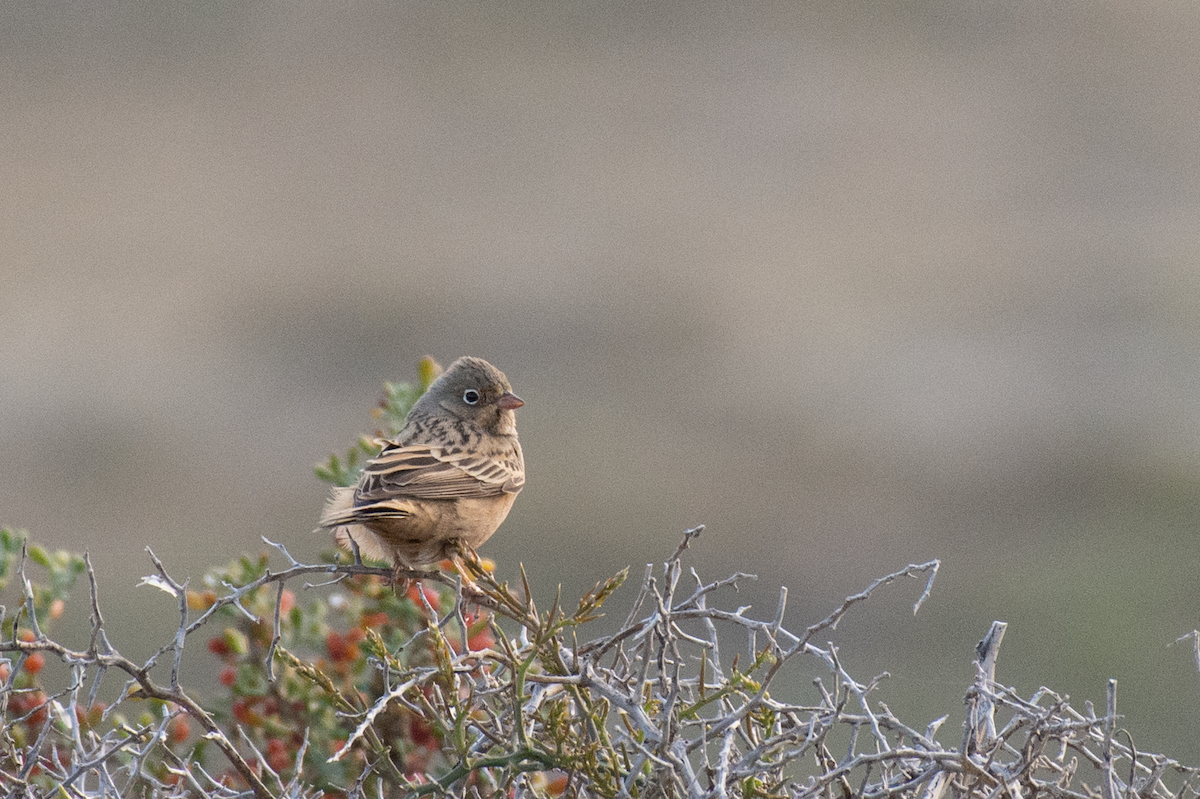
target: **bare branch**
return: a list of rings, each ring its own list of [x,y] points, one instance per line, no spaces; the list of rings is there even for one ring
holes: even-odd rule
[[[485,571],[472,552],[463,552],[459,574],[397,571],[354,563],[302,564],[269,538],[287,565],[281,571],[266,570],[265,559],[244,585],[226,584],[203,605],[188,606],[187,582],[174,579],[151,551],[155,574],[145,581],[174,596],[180,612],[172,639],[142,664],[123,657],[108,641],[90,560],[86,561],[93,621],[86,651],[75,651],[41,634],[33,586],[21,570],[25,634],[0,642],[0,652],[15,652],[17,661],[0,687],[0,711],[18,699],[27,707],[34,694],[15,687],[13,672],[34,653],[57,657],[72,668],[70,686],[24,711],[22,724],[43,713],[54,719],[0,768],[0,783],[31,796],[35,768],[65,795],[114,796],[136,781],[146,795],[216,799],[239,795],[195,762],[180,758],[165,746],[172,720],[186,714],[226,759],[256,799],[316,796],[302,765],[311,742],[306,732],[291,775],[236,726],[220,723],[179,684],[186,640],[222,611],[252,619],[259,634],[252,659],[272,681],[279,691],[298,673],[338,698],[334,706],[346,739],[340,749],[322,754],[326,765],[363,764],[341,791],[351,796],[547,796],[537,774],[566,774],[562,796],[713,799],[770,796],[835,799],[1098,799],[1196,799],[1200,773],[1167,757],[1139,752],[1117,726],[1115,681],[1111,682],[1104,714],[1074,709],[1065,698],[1044,687],[1026,698],[997,682],[997,656],[1006,625],[996,621],[976,650],[976,678],[964,691],[969,710],[960,744],[937,739],[946,718],[906,725],[879,699],[887,673],[865,680],[853,676],[833,644],[817,645],[815,636],[836,628],[852,608],[904,577],[925,580],[913,612],[929,598],[940,561],[913,564],[876,580],[798,633],[785,626],[788,590],[781,586],[775,607],[762,617],[732,600],[745,573],[707,582],[681,560],[704,528],[688,530],[669,561],[648,565],[623,624],[609,636],[581,642],[585,624],[625,577],[619,574],[586,597],[572,616],[556,597],[546,612],[538,612],[524,571],[515,590]],[[371,689],[355,682],[343,693],[318,667],[291,653],[284,586],[320,574],[330,583],[362,577],[422,579],[447,587],[437,602],[416,592],[420,628],[388,640],[366,628]],[[88,680],[87,703],[93,705],[101,678],[114,668],[128,679],[126,698],[160,700],[161,719],[99,732],[77,722]],[[443,743],[438,766],[414,777],[393,732],[399,718],[419,717],[438,729]],[[474,613],[468,602],[494,612],[485,622],[492,636],[484,646],[469,642]],[[161,686],[150,674],[165,655],[171,654],[170,682]],[[154,758],[169,765],[172,787],[145,766]],[[795,677],[815,668],[823,673],[800,691]],[[57,757],[59,745],[73,750],[64,763]]]

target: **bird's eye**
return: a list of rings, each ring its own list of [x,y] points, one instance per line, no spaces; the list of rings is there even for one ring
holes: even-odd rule
[[[479,392],[473,389],[468,389],[461,395],[464,402],[469,405],[476,405],[480,398]]]

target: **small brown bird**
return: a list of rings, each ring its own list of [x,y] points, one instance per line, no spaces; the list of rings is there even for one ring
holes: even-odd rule
[[[393,560],[394,566],[414,569],[455,556],[460,546],[474,550],[491,536],[506,517],[525,481],[523,455],[517,436],[514,410],[525,403],[513,393],[505,375],[482,358],[464,357],[455,361],[429,388],[408,413],[399,436],[385,442],[382,452],[365,466],[356,488],[336,488],[321,518],[321,526],[334,529],[338,544],[349,551],[352,538],[365,557]]]

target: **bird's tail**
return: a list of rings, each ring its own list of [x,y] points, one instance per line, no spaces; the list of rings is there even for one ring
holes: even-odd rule
[[[349,523],[354,520],[354,503],[355,487],[335,487],[331,493],[323,509],[320,522],[321,527],[335,527]]]
[[[354,505],[355,487],[340,487],[334,489],[326,503],[321,516],[320,525],[325,528],[334,528],[334,539],[338,546],[348,552],[353,551],[353,543],[357,543],[361,556],[365,559],[391,561],[389,551],[378,536],[360,524],[356,524],[356,509]]]

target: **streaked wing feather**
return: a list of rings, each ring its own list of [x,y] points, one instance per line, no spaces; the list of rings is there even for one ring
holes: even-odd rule
[[[481,498],[519,492],[524,483],[523,467],[518,447],[498,459],[460,449],[417,444],[386,449],[365,467],[358,489],[356,503],[361,506],[396,498],[433,499]]]

